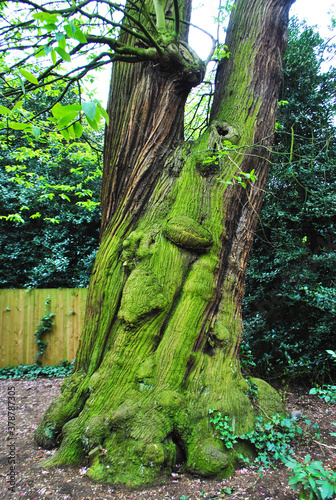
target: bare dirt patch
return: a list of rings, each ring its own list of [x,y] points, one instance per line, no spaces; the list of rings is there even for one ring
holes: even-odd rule
[[[163,478],[157,485],[138,490],[130,490],[112,485],[103,485],[94,483],[85,476],[86,467],[62,467],[50,469],[43,468],[42,461],[54,452],[43,450],[34,445],[33,434],[51,401],[59,394],[63,379],[40,379],[31,381],[23,380],[0,381],[0,411],[1,419],[0,440],[1,444],[0,465],[0,499],[9,500],[38,500],[42,499],[59,500],[107,500],[114,499],[163,500],[167,499],[184,500],[216,499],[263,500],[281,499],[296,500],[299,496],[288,487],[289,471],[281,464],[276,468],[259,473],[257,468],[241,468],[231,477],[222,481],[191,477],[178,469],[169,476]],[[300,387],[283,391],[288,413],[294,410],[300,411],[308,418],[321,427],[320,439],[295,443],[295,458],[301,462],[308,453],[315,459],[322,461],[327,468],[336,470],[336,438],[329,435],[336,430],[332,423],[336,421],[336,410],[334,405],[326,404],[316,396],[310,396],[308,388]],[[8,429],[8,397],[15,392],[15,433],[11,436]],[[16,476],[10,476],[10,457],[15,459]],[[9,480],[15,477],[15,492],[9,490]]]

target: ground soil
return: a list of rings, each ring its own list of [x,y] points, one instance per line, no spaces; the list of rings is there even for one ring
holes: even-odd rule
[[[33,381],[23,380],[0,381],[0,411],[1,419],[0,440],[1,444],[0,467],[0,500],[38,500],[42,499],[59,500],[105,500],[116,499],[163,500],[167,499],[184,500],[218,499],[261,500],[281,499],[292,500],[298,499],[298,492],[294,492],[288,486],[289,472],[284,465],[260,473],[257,467],[238,469],[232,477],[221,481],[194,477],[184,473],[178,468],[168,478],[164,477],[157,485],[137,490],[130,490],[109,484],[97,484],[85,477],[86,467],[82,466],[47,469],[43,467],[43,460],[54,452],[40,449],[34,444],[33,435],[45,411],[52,400],[59,394],[63,379],[38,379]],[[314,437],[295,443],[295,458],[301,462],[308,453],[315,459],[321,460],[326,468],[336,470],[336,438],[329,435],[335,431],[336,409],[334,405],[327,404],[316,396],[309,395],[309,387],[288,388],[280,390],[288,412],[299,411],[321,427],[321,435],[318,440]],[[15,492],[8,491],[11,453],[10,443],[15,439],[15,455],[17,475],[15,479]],[[8,435],[8,396],[15,392],[15,436]]]

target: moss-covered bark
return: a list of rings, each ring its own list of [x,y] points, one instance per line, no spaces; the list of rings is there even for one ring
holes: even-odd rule
[[[171,470],[177,461],[184,461],[186,470],[197,474],[221,477],[232,473],[236,460],[235,450],[230,452],[213,435],[208,413],[210,408],[230,417],[237,434],[250,430],[255,416],[262,410],[269,415],[283,408],[274,390],[262,381],[256,381],[259,389],[259,404],[255,406],[249,397],[249,387],[240,370],[238,354],[241,334],[241,306],[246,266],[265,183],[276,110],[287,17],[291,0],[239,0],[231,21],[227,42],[232,55],[228,63],[220,65],[211,125],[195,144],[183,145],[182,140],[184,102],[192,85],[200,78],[203,64],[183,45],[175,44],[183,58],[171,58],[171,46],[161,65],[118,63],[113,70],[109,110],[111,122],[106,134],[104,171],[102,239],[91,279],[85,326],[76,360],[76,371],[64,384],[62,394],[50,407],[36,433],[36,441],[47,448],[62,444],[48,464],[74,464],[88,458],[90,465],[88,473],[93,479],[135,486],[154,481],[164,469]],[[239,183],[227,184],[239,170],[249,173],[254,168],[259,179],[245,188]],[[211,164],[206,160],[223,148],[224,140],[230,140],[236,147]],[[190,2],[180,2],[184,14],[190,10]]]

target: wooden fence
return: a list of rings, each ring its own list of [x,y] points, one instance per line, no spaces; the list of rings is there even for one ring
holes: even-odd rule
[[[42,357],[42,365],[53,365],[65,360],[71,361],[75,356],[83,325],[87,288],[77,289],[34,289],[30,290],[14,289],[6,289],[0,290],[0,367],[34,363],[37,350],[37,346],[34,335],[43,314],[54,313],[52,330],[43,336],[42,340],[49,343]]]

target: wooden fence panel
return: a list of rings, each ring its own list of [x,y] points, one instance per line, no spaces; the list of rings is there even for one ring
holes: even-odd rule
[[[29,290],[9,289],[0,289],[0,367],[34,363],[37,350],[37,346],[34,336],[35,332],[43,314],[54,313],[52,330],[43,336],[42,340],[49,343],[42,358],[42,365],[53,365],[65,360],[71,361],[75,356],[83,326],[85,308],[87,293],[87,288],[77,289],[33,289]],[[48,299],[49,304],[45,305]]]

